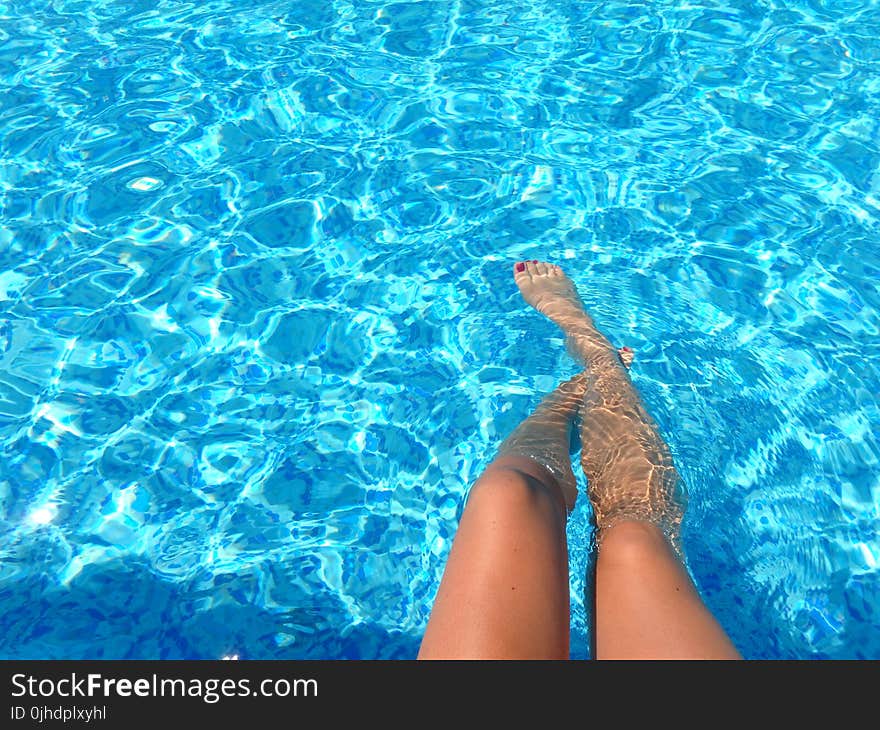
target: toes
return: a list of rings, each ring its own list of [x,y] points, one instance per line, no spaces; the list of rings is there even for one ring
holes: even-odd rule
[[[630,367],[633,361],[634,357],[634,353],[632,349],[628,347],[623,347],[618,350],[618,354],[621,361],[626,368]]]
[[[540,276],[555,276],[560,277],[565,276],[561,268],[553,264],[537,260],[526,260],[514,263],[514,275],[516,279],[527,275],[531,277]]]

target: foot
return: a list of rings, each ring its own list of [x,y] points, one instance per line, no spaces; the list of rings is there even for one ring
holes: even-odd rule
[[[514,268],[514,279],[525,301],[560,327],[568,338],[573,355],[583,357],[610,349],[610,344],[598,331],[586,311],[573,283],[557,265],[534,260],[517,263]],[[634,354],[631,348],[624,347],[617,350],[618,359],[627,369],[632,364]]]
[[[572,469],[569,449],[572,424],[579,407],[583,403],[588,380],[585,373],[581,373],[559,385],[554,391],[544,398],[533,413],[515,429],[499,448],[498,456],[515,455],[528,457],[540,464],[549,471],[559,484],[568,510],[573,509],[577,496],[576,480]]]
[[[525,301],[538,311],[544,314],[567,333],[594,328],[592,321],[585,310],[573,283],[562,271],[560,267],[548,263],[536,261],[517,262],[514,268],[514,279]]]

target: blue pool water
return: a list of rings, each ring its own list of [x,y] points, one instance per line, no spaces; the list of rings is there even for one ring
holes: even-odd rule
[[[558,381],[577,371],[553,325],[525,308],[512,282],[512,264],[523,257],[555,260],[572,276],[601,329],[637,351],[633,377],[669,442],[690,493],[684,543],[701,593],[745,656],[757,658],[880,657],[880,479],[878,475],[880,308],[880,6],[870,0],[585,2],[580,0],[284,1],[5,0],[0,9],[0,657],[397,658],[415,656],[466,492],[502,439]],[[574,657],[588,656],[584,580],[591,553],[590,513],[583,494],[569,525]]]

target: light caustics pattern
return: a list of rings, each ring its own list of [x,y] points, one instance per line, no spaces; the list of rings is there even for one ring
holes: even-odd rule
[[[624,2],[490,0],[231,2],[7,0],[0,5],[0,655],[6,657],[394,658],[415,656],[466,492],[501,441],[556,383],[577,371],[556,330],[517,298],[511,267],[519,258],[553,259],[572,276],[599,326],[615,342],[636,350],[633,376],[674,455],[690,497],[683,538],[698,588],[745,655],[752,657],[880,657],[878,508],[880,196],[880,4],[866,0],[720,0]],[[590,512],[583,493],[570,524],[573,657],[588,655]]]

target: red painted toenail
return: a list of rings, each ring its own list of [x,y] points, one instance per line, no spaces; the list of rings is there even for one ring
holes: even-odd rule
[[[632,350],[630,347],[624,346],[622,349],[622,351],[627,352],[632,352]]]
[[[532,262],[533,264],[537,264],[538,262],[538,260],[533,260]]]
[[[516,264],[516,272],[521,272],[525,270],[525,263],[520,262]]]

